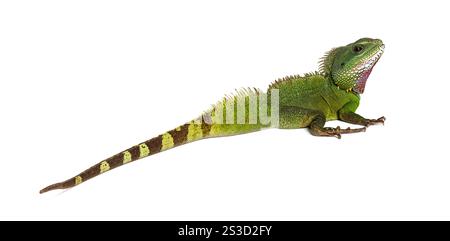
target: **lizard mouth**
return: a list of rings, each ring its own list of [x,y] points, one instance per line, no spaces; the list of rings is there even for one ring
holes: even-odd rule
[[[372,71],[372,70],[382,55],[384,51],[384,44],[383,44],[370,56],[364,61],[359,65],[356,67],[358,74],[359,72],[359,77],[355,84],[353,88],[354,91],[358,93],[363,93],[365,88],[366,82]]]

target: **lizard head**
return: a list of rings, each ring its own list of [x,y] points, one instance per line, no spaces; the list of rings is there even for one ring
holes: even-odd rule
[[[333,49],[326,54],[322,59],[320,69],[323,74],[332,78],[333,82],[340,88],[349,91],[351,90],[360,94],[364,92],[366,82],[373,68],[381,56],[384,50],[384,45],[382,41],[378,39],[362,38],[351,44]]]

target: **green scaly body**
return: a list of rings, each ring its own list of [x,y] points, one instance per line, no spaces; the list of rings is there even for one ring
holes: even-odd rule
[[[81,173],[63,182],[53,184],[41,190],[40,194],[51,190],[69,188],[79,184],[102,173],[122,165],[172,148],[181,145],[206,138],[237,135],[261,130],[267,128],[278,128],[287,129],[308,127],[312,135],[321,136],[334,136],[340,138],[342,134],[365,131],[367,126],[379,123],[384,123],[385,118],[371,119],[366,119],[355,113],[367,79],[383,52],[384,46],[381,40],[364,38],[348,45],[333,49],[325,55],[321,62],[320,71],[300,76],[291,76],[280,79],[271,84],[266,92],[253,89],[245,89],[230,97],[225,98],[199,117],[163,134],[138,144],[111,157],[104,160]],[[349,123],[366,126],[362,128],[346,129],[324,127],[325,123],[330,120],[340,120]],[[270,117],[278,116],[276,123],[263,121],[261,114]],[[261,97],[267,94],[267,106],[260,105],[263,101]],[[270,102],[277,98],[278,102]]]

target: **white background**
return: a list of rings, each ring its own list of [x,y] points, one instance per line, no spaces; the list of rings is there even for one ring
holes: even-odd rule
[[[0,163],[0,219],[129,219],[164,220],[373,220],[450,219],[450,165],[448,156],[449,78],[447,73],[449,60],[448,9],[445,1],[308,1],[190,1],[1,1],[0,6]],[[201,141],[180,147],[116,169],[67,191],[55,191],[39,196],[38,191],[46,185],[69,178],[107,157],[133,145],[157,135],[195,117],[224,95],[240,87],[252,86],[264,89],[275,78],[317,70],[317,60],[330,48],[353,42],[361,37],[382,38],[387,49],[370,77],[358,111],[366,117],[375,118],[383,115],[387,117],[386,125],[370,127],[366,133],[345,136],[341,139],[312,137],[306,130],[272,130],[234,137]],[[330,126],[347,124],[332,122]]]

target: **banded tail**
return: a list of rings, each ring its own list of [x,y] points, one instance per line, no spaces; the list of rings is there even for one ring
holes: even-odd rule
[[[71,188],[103,173],[122,165],[172,148],[178,146],[195,141],[211,137],[229,136],[257,131],[264,127],[268,127],[259,123],[259,118],[256,124],[251,124],[249,113],[250,108],[249,94],[254,94],[259,95],[260,91],[245,90],[232,97],[229,97],[223,101],[219,102],[210,110],[200,117],[165,133],[134,146],[108,158],[100,162],[68,180],[50,185],[40,190],[40,194],[53,190]],[[219,116],[225,120],[226,116],[227,101],[231,100],[232,104],[235,108],[238,104],[238,97],[245,97],[245,121],[241,124],[237,124],[238,115],[237,108],[232,112],[233,124],[215,124],[220,122],[213,120]],[[221,109],[218,116],[216,111]],[[259,111],[259,107],[255,109]]]

